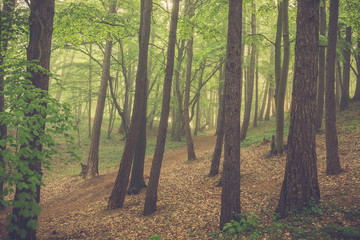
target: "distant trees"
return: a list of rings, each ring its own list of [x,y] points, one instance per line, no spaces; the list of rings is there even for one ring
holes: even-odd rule
[[[295,64],[290,124],[288,139],[288,149],[287,154],[284,180],[282,184],[278,206],[276,211],[283,217],[287,216],[289,212],[295,209],[300,209],[309,204],[310,199],[318,203],[320,199],[320,191],[318,182],[316,150],[315,147],[315,134],[316,89],[317,81],[318,69],[317,65],[318,61],[319,37],[319,1],[317,0],[298,0],[297,21],[297,27],[295,49]]]

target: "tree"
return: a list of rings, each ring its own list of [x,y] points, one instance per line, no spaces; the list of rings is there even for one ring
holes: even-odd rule
[[[321,128],[323,115],[324,105],[324,94],[325,72],[325,46],[321,46],[319,52],[319,73],[317,91],[317,99],[316,122],[316,129],[318,130]],[[320,34],[324,39],[326,35],[326,1],[322,0],[320,8]]]
[[[349,93],[350,81],[350,68],[351,62],[350,64],[351,52],[351,46],[352,30],[351,26],[347,26],[349,27],[346,27],[346,34],[345,39],[347,43],[347,44],[343,52],[344,60],[345,61],[343,65],[343,79],[341,91],[340,110],[341,111],[342,111],[348,108],[349,103],[350,99]]]
[[[295,64],[290,123],[288,139],[288,149],[287,154],[284,180],[282,184],[278,206],[276,210],[282,217],[286,217],[293,209],[300,209],[308,205],[311,199],[317,203],[320,201],[320,193],[317,172],[317,163],[315,143],[315,137],[316,133],[315,124],[316,96],[316,89],[318,70],[317,64],[318,60],[319,37],[318,33],[319,27],[319,0],[299,0],[297,14],[297,27],[295,49]]]
[[[256,52],[256,44],[253,42],[251,45],[251,50],[250,65],[248,77],[246,77],[246,80],[245,85],[246,83],[245,92],[246,92],[245,97],[245,106],[243,122],[242,123],[240,139],[241,141],[245,140],[250,120],[251,109],[253,97],[254,86],[255,74]],[[256,33],[256,19],[255,10],[256,12],[255,4],[252,4],[253,12],[252,10],[251,21],[251,32],[254,36]]]
[[[278,14],[282,16],[282,24],[281,24],[283,36],[284,45],[283,64],[282,69],[281,67],[281,72],[278,73],[280,78],[277,82],[276,89],[276,128],[275,145],[274,154],[278,153],[282,154],[284,149],[283,143],[284,125],[284,104],[288,74],[290,57],[290,50],[289,27],[289,21],[288,12],[289,0],[283,0],[279,11],[282,11],[282,14]]]
[[[123,205],[128,185],[131,166],[135,150],[135,146],[139,133],[139,129],[141,125],[143,109],[143,106],[145,99],[144,89],[147,89],[147,69],[148,49],[150,34],[150,29],[152,6],[152,0],[143,0],[141,6],[145,9],[141,12],[143,13],[140,30],[141,30],[139,40],[139,57],[136,78],[135,97],[133,110],[128,137],[127,137],[117,177],[111,194],[108,203],[108,208],[110,209],[121,208]]]
[[[5,72],[3,67],[5,55],[6,55],[8,44],[11,34],[12,20],[13,16],[12,15],[14,11],[15,5],[16,0],[7,0],[9,1],[4,1],[3,6],[3,10],[0,10],[0,113],[4,113],[4,105],[5,101],[4,94],[4,78]],[[0,122],[0,141],[6,138],[7,132],[7,128],[6,124]],[[0,151],[2,152],[0,155],[0,167],[5,170],[5,164],[2,153],[6,150],[6,145],[0,145]],[[0,197],[2,200],[2,196],[4,187],[4,180],[0,178]],[[0,202],[0,209],[4,207]]]
[[[35,108],[26,113],[27,118],[35,117],[36,121],[32,122],[32,126],[28,125],[27,128],[31,129],[37,125],[40,125],[40,129],[30,130],[30,139],[28,145],[21,146],[20,152],[28,153],[21,156],[21,162],[29,168],[26,173],[22,171],[22,178],[21,183],[17,184],[14,198],[14,202],[19,201],[13,207],[13,215],[11,219],[11,229],[9,229],[9,239],[36,239],[36,233],[37,219],[39,214],[40,190],[42,175],[42,161],[41,154],[32,155],[28,151],[36,153],[37,151],[41,152],[43,149],[42,141],[41,139],[44,135],[46,112]],[[49,71],[51,50],[51,44],[54,14],[55,0],[33,0],[29,3],[30,13],[29,19],[30,27],[30,31],[29,42],[27,50],[27,60],[35,63],[46,71]],[[49,75],[45,72],[30,67],[26,70],[30,75],[29,80],[33,88],[45,91],[37,97],[44,98],[49,86]],[[27,99],[27,103],[30,105],[39,100],[37,99]],[[46,109],[46,103],[39,104]],[[19,204],[23,202],[27,200],[27,204]],[[41,129],[41,133],[37,131]],[[29,185],[26,187],[23,185]]]
[[[86,177],[93,177],[99,175],[98,167],[99,157],[99,150],[101,129],[102,121],[104,110],[107,91],[108,83],[110,76],[110,67],[112,47],[113,43],[110,39],[111,37],[110,32],[108,35],[109,40],[106,40],[104,58],[102,69],[101,83],[98,98],[94,121],[93,126],[89,151],[86,173]],[[116,12],[116,1],[111,1],[109,13],[114,15]]]
[[[170,108],[171,89],[173,73],[175,52],[176,36],[179,8],[179,0],[173,0],[173,3],[171,16],[169,37],[168,46],[167,57],[166,72],[164,82],[162,108],[157,138],[157,142],[151,168],[150,177],[145,199],[144,210],[144,215],[146,216],[156,211],[157,193],[158,186],[160,175],[162,161],[163,157],[168,125],[168,119]]]
[[[329,24],[328,37],[328,44],[326,56],[326,78],[325,101],[325,112],[326,120],[325,118],[326,138],[326,173],[329,175],[335,175],[341,173],[341,168],[338,153],[338,143],[336,127],[335,92],[334,93],[335,75],[335,68],[336,48],[337,36],[338,14],[339,0],[331,0],[330,3]]]
[[[188,156],[188,161],[196,159],[196,155],[194,150],[194,146],[191,134],[190,122],[189,113],[189,101],[190,97],[191,77],[192,60],[193,56],[193,38],[194,40],[193,31],[193,26],[191,26],[191,35],[187,41],[187,59],[186,80],[185,86],[184,101],[184,121],[186,140]],[[189,17],[190,21],[191,19],[195,14],[194,13],[194,5],[193,0],[187,0],[188,5],[189,9]]]
[[[240,82],[241,74],[241,43],[242,21],[242,0],[229,0],[228,30],[225,77],[224,93],[225,109],[225,134],[224,159],[222,181],[221,206],[220,225],[221,230],[225,224],[234,218],[234,213],[240,213],[241,209],[240,202],[240,126],[241,86]]]

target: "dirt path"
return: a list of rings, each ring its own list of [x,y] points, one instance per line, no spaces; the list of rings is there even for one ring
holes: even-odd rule
[[[153,235],[161,235],[163,239],[211,239],[209,234],[217,231],[219,222],[221,188],[215,187],[220,176],[211,178],[207,176],[210,168],[210,163],[216,137],[212,136],[200,136],[193,139],[198,160],[191,162],[186,162],[187,156],[186,147],[170,150],[165,153],[158,192],[157,212],[147,217],[142,216],[145,193],[145,189],[138,195],[126,196],[124,208],[115,210],[107,210],[107,201],[112,189],[118,168],[102,172],[100,176],[89,180],[84,180],[77,176],[69,177],[49,183],[42,190],[41,206],[43,210],[39,219],[38,239],[145,239]],[[241,151],[241,197],[242,211],[255,213],[262,217],[275,210],[281,186],[285,164],[285,156],[266,157],[270,146],[261,144]],[[339,128],[339,153],[344,172],[337,176],[325,176],[325,134],[317,135],[317,148],[319,179],[323,203],[334,200],[341,205],[349,208],[360,207],[360,131],[346,131]],[[145,180],[148,180],[151,165],[152,157],[147,157],[145,164]],[[360,130],[360,123],[356,126]]]

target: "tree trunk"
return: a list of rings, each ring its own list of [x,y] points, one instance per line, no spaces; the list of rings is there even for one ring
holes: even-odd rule
[[[324,94],[325,72],[325,47],[321,46],[320,48],[319,55],[319,72],[318,83],[317,100],[316,123],[316,130],[322,129],[321,128],[323,115],[324,105]],[[322,2],[320,9],[320,34],[325,37],[326,35],[326,0],[321,0]]]
[[[345,40],[350,45],[346,47],[343,54],[344,58],[343,69],[343,78],[342,91],[340,103],[340,111],[342,111],[348,108],[350,99],[349,93],[350,81],[350,68],[351,62],[350,64],[351,52],[351,47],[350,49],[351,44],[352,32],[351,26],[347,27],[346,28],[346,35]]]
[[[98,167],[99,157],[99,148],[100,142],[101,128],[104,110],[106,98],[108,83],[110,76],[110,67],[112,47],[112,40],[106,40],[104,58],[100,87],[97,104],[94,120],[90,145],[87,163],[87,167],[85,176],[88,178],[91,178],[99,175]],[[110,7],[109,13],[116,13],[116,4],[113,2]],[[110,39],[110,32],[108,36]]]
[[[41,160],[36,155],[35,157],[21,156],[21,161],[28,165],[31,171],[22,175],[22,181],[26,184],[31,183],[36,186],[34,190],[32,187],[27,188],[21,187],[17,184],[14,199],[14,203],[17,201],[23,202],[26,198],[27,205],[20,204],[16,206],[13,203],[13,216],[10,223],[14,226],[8,235],[9,239],[27,239],[31,240],[36,239],[36,228],[31,227],[32,223],[37,222],[38,215],[32,216],[31,214],[38,205],[40,201],[40,189],[42,178],[42,169]],[[51,43],[53,27],[55,0],[32,0],[30,4],[30,11],[29,22],[30,29],[29,44],[27,50],[27,60],[30,62],[37,61],[36,63],[43,68],[49,71],[50,67]],[[33,71],[31,68],[27,68],[27,72],[32,76],[29,79],[34,87],[48,92],[49,82],[49,75],[41,71]],[[42,151],[42,145],[37,143],[43,133],[39,133],[29,132],[34,137],[33,140],[29,140],[29,150],[25,151]],[[45,121],[46,113],[41,113],[34,110],[25,115],[29,117],[38,116],[39,118],[38,122],[33,124],[42,124],[41,128],[45,132],[45,124],[40,123]],[[20,231],[25,231],[25,236],[21,236]],[[29,212],[31,216],[26,216],[25,212]],[[34,181],[38,181],[38,184],[34,184]],[[22,148],[20,152],[24,151]]]
[[[227,48],[224,95],[225,106],[224,110],[225,114],[225,134],[224,159],[222,181],[221,208],[220,223],[220,229],[222,229],[225,224],[233,219],[235,213],[240,213],[241,209],[240,204],[240,117],[241,95],[241,83],[239,79],[241,76],[241,45],[242,15],[242,0],[229,0],[229,6]]]
[[[261,121],[263,121],[263,117],[265,110],[266,104],[266,100],[268,96],[269,85],[269,81],[267,79],[266,81],[265,88],[265,92],[263,98],[261,107],[258,120]]]
[[[281,9],[282,11],[283,25],[282,23],[283,33],[284,50],[283,59],[283,64],[280,76],[280,80],[277,86],[276,101],[276,128],[275,145],[274,154],[278,153],[282,155],[284,148],[283,144],[284,126],[284,104],[288,74],[290,57],[290,50],[289,27],[289,23],[288,10],[289,0],[283,0]]]
[[[355,58],[357,66],[357,73],[355,73],[357,78],[356,85],[355,93],[353,99],[352,97],[352,101],[360,101],[360,37],[358,37],[357,44],[357,53],[355,54]]]
[[[338,153],[338,143],[336,127],[335,95],[334,93],[335,75],[335,69],[336,47],[337,36],[336,31],[337,31],[338,15],[338,10],[339,0],[330,0],[330,12],[329,23],[328,44],[326,60],[326,82],[325,105],[325,109],[326,119],[325,123],[326,131],[326,171],[327,175],[335,175],[341,173],[341,168]]]
[[[147,89],[147,69],[148,49],[150,34],[150,27],[152,7],[152,0],[142,0],[141,4],[143,16],[141,18],[139,44],[139,60],[137,69],[135,93],[135,97],[132,117],[129,132],[126,141],[117,177],[111,194],[109,198],[108,205],[109,209],[121,208],[123,205],[128,185],[131,166],[134,155],[136,142],[138,137],[142,119],[143,107],[146,98],[144,89]]]
[[[220,124],[221,118],[224,113],[223,112],[223,102],[224,84],[224,78],[225,68],[225,64],[224,65],[223,63],[219,69],[219,86],[218,91],[219,99],[217,119],[217,123],[215,135],[218,135],[220,131],[221,126]],[[220,61],[222,62],[222,58]]]
[[[255,82],[255,107],[254,114],[253,127],[257,127],[259,125],[257,124],[258,118],[258,103],[259,93],[258,95],[259,90],[258,83],[259,79],[258,64],[258,51],[256,54],[256,65]]]
[[[222,152],[224,135],[225,131],[225,103],[223,97],[224,92],[224,88],[222,86],[222,93],[218,92],[223,96],[220,98],[221,102],[219,102],[218,122],[217,131],[217,136],[216,143],[214,151],[212,158],[210,171],[209,176],[214,176],[218,174],[219,170],[220,160]],[[222,71],[220,71],[220,75],[222,75]]]
[[[195,151],[194,150],[194,146],[191,134],[190,122],[189,113],[189,100],[190,96],[191,80],[191,70],[192,66],[193,50],[193,32],[192,35],[189,40],[188,38],[187,45],[187,55],[188,59],[187,60],[186,81],[185,87],[184,106],[184,120],[185,130],[187,149],[188,157],[188,161],[190,161],[196,159]],[[191,19],[194,15],[194,7],[193,0],[189,0],[188,2],[189,6],[189,19]],[[192,28],[192,33],[193,31],[193,26]]]
[[[320,192],[317,173],[317,164],[315,142],[315,122],[316,100],[316,93],[318,69],[317,65],[318,61],[319,37],[318,33],[319,23],[319,0],[302,0],[298,1],[297,20],[297,28],[295,48],[295,61],[294,78],[291,109],[290,125],[288,139],[288,149],[287,154],[284,180],[282,185],[278,207],[276,211],[280,213],[281,217],[286,217],[293,209],[301,209],[305,206],[308,206],[310,200],[313,199],[315,203],[319,203],[320,197]]]
[[[156,211],[157,193],[158,186],[160,175],[162,161],[163,157],[168,125],[168,119],[170,107],[171,90],[172,80],[174,65],[175,49],[176,39],[176,34],[178,18],[179,6],[179,0],[173,0],[173,4],[171,17],[169,38],[168,45],[167,59],[166,72],[164,81],[163,96],[162,108],[157,138],[157,142],[152,164],[147,192],[146,193],[144,209],[144,215],[146,216]]]
[[[274,97],[274,89],[273,78],[274,78],[273,74],[269,74],[269,80],[268,78],[269,84],[269,86],[268,101],[265,116],[265,121],[269,121],[270,120],[270,116],[271,108]],[[276,49],[272,48],[271,47],[270,54],[270,65],[274,66],[274,56],[275,52],[273,51]]]
[[[178,46],[178,50],[177,63],[175,73],[175,90],[177,102],[177,107],[175,115],[176,115],[176,119],[174,123],[175,125],[174,129],[174,133],[172,137],[172,140],[177,141],[181,141],[181,137],[183,136],[184,132],[184,117],[182,99],[183,101],[182,96],[180,88],[180,77],[181,65],[184,58],[185,42],[184,38],[180,43],[180,46]]]
[[[89,53],[89,70],[88,87],[88,108],[89,106],[88,113],[88,138],[91,139],[91,126],[92,118],[91,114],[92,110],[92,44],[90,44]]]
[[[254,88],[255,70],[256,50],[257,51],[255,43],[251,43],[251,56],[250,60],[249,77],[247,78],[246,85],[246,90],[245,105],[244,116],[241,129],[240,141],[241,141],[245,140],[250,121],[250,117],[252,104],[253,94]],[[251,24],[252,34],[256,34],[256,16],[254,12],[255,12],[255,6],[253,3],[253,11],[251,19]]]
[[[201,72],[201,74],[198,83],[198,95],[196,103],[196,112],[195,125],[194,136],[197,136],[199,129],[201,128],[200,123],[200,102],[201,94],[200,96],[202,84],[202,80],[205,68],[205,62],[204,60],[201,64],[200,68],[202,69]]]

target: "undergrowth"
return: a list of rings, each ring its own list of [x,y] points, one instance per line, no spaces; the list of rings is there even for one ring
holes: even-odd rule
[[[211,238],[220,240],[235,239],[307,239],[311,240],[322,239],[360,239],[360,209],[346,209],[339,207],[335,203],[316,205],[310,201],[309,207],[301,210],[292,212],[287,218],[281,220],[277,214],[271,215],[264,210],[265,218],[259,216],[254,213],[235,214],[235,219],[225,225],[221,231],[209,235]]]

